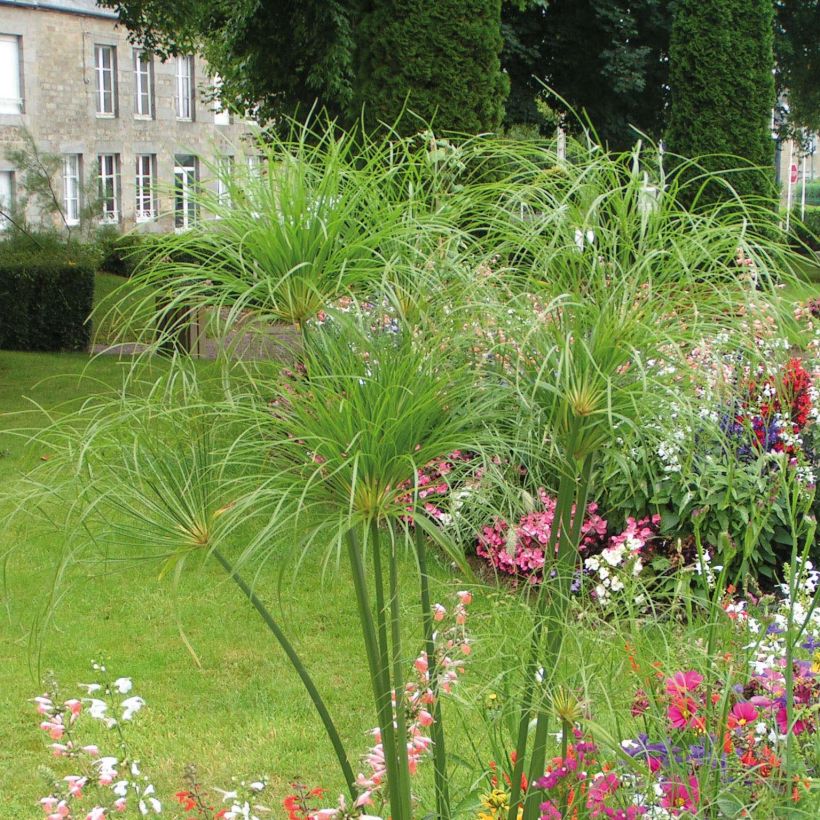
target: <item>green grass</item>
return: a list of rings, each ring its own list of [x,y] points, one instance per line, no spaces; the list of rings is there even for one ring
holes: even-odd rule
[[[281,800],[289,780],[301,777],[334,788],[339,786],[334,760],[309,701],[283,655],[243,598],[213,565],[186,571],[176,594],[169,580],[158,581],[158,566],[113,562],[87,564],[71,574],[41,635],[33,631],[50,605],[60,541],[31,520],[4,531],[0,548],[14,548],[7,567],[0,630],[0,790],[0,817],[34,817],[34,802],[42,793],[35,770],[50,759],[30,698],[39,693],[41,675],[51,669],[69,692],[75,683],[91,679],[90,660],[105,658],[112,674],[133,676],[136,691],[148,702],[133,736],[146,770],[156,778],[158,789],[168,795],[180,788],[185,763],[197,762],[205,784],[229,786],[231,776],[275,775],[274,790]],[[277,600],[278,567],[263,568],[256,585],[286,625],[328,700],[354,761],[369,743],[364,731],[373,725],[353,598],[345,565],[324,575],[308,563],[292,584],[290,572]],[[14,428],[43,426],[47,418],[32,402],[68,409],[92,394],[117,387],[125,365],[107,356],[90,361],[84,356],[0,353],[0,360],[0,494],[14,489],[21,475],[49,454],[8,432]],[[179,636],[174,600],[181,624],[202,665],[198,667]],[[408,582],[412,567],[404,567]]]

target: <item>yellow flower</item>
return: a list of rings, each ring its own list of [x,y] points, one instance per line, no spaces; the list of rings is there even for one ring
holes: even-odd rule
[[[815,674],[820,674],[820,651],[816,651],[814,655],[812,661],[811,671]]]

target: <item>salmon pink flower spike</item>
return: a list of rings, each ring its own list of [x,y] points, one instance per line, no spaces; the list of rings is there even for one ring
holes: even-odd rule
[[[446,609],[440,604],[435,604],[433,607],[433,617],[436,622],[441,622],[445,618],[446,614]]]
[[[471,591],[458,591],[457,595],[461,604],[467,606],[472,603],[473,597]]]
[[[40,728],[48,732],[51,739],[57,741],[62,738],[65,730],[59,715],[51,721],[44,721],[40,723]]]

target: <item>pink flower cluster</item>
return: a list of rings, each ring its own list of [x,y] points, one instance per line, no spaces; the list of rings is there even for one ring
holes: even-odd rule
[[[406,683],[403,701],[407,723],[407,735],[406,739],[409,773],[415,776],[419,765],[432,749],[432,741],[427,731],[434,722],[434,707],[440,692],[450,693],[464,670],[464,659],[459,656],[469,655],[471,650],[469,638],[466,634],[467,608],[472,601],[472,592],[459,590],[452,613],[439,603],[433,606],[433,618],[438,628],[434,635],[435,657],[431,660],[425,650],[420,653],[413,664],[414,678]],[[381,792],[386,780],[387,770],[380,729],[371,730],[375,743],[363,758],[369,771],[358,775],[357,782],[360,793],[352,808],[360,809],[381,800]],[[344,799],[340,798],[339,807],[321,809],[308,814],[308,820],[335,820],[347,816]],[[397,697],[393,693],[393,709],[397,708]]]
[[[48,745],[54,756],[71,762],[73,771],[52,781],[50,793],[39,801],[47,820],[102,820],[112,814],[125,812],[133,801],[141,815],[161,813],[161,805],[154,795],[154,787],[140,778],[138,762],[128,759],[121,736],[117,739],[123,751],[120,757],[101,755],[98,745],[83,743],[79,738],[81,715],[97,720],[110,729],[132,719],[145,702],[140,697],[129,694],[133,686],[129,677],[102,684],[80,684],[89,697],[60,699],[54,690],[33,698],[38,714],[42,716],[40,727],[53,742]],[[85,800],[85,792],[93,792],[94,801],[90,808],[79,808]],[[105,666],[94,664],[95,670],[105,675]],[[119,717],[112,716],[121,712]]]
[[[504,519],[496,518],[492,525],[483,527],[475,550],[479,556],[484,558],[499,572],[514,576],[522,576],[532,583],[541,582],[548,546],[553,536],[553,524],[557,500],[539,488],[538,494],[543,509],[530,512],[521,517],[516,527],[510,531],[510,526]],[[606,534],[607,522],[597,512],[598,506],[591,502],[586,509],[586,516],[581,527],[581,550],[586,551],[599,544]]]

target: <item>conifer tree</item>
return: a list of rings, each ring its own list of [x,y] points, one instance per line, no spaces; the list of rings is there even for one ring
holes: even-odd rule
[[[671,152],[688,157],[705,157],[701,163],[711,171],[726,171],[740,166],[739,158],[762,169],[727,174],[725,179],[743,196],[767,196],[772,194],[774,148],[771,133],[771,116],[774,103],[773,6],[771,0],[679,0],[672,29],[670,48],[670,114],[666,143]],[[712,197],[721,196],[716,186],[708,193]]]

